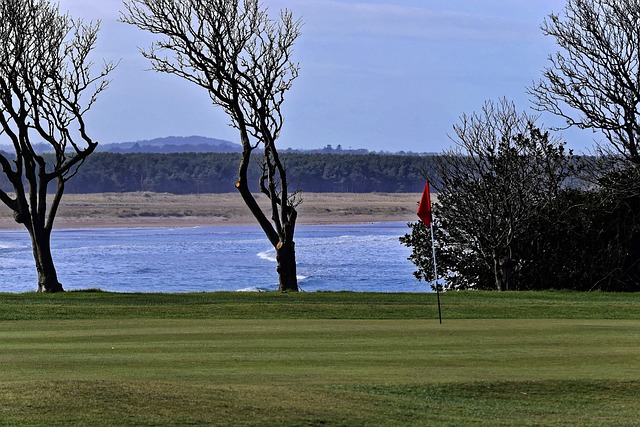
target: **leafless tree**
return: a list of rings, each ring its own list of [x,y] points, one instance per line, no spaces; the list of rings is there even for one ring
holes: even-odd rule
[[[277,253],[280,291],[298,291],[295,256],[294,233],[297,217],[296,207],[300,201],[296,191],[290,191],[285,165],[276,148],[276,142],[283,125],[282,106],[285,94],[298,74],[298,65],[292,61],[292,48],[300,32],[300,24],[289,11],[282,11],[279,20],[273,20],[257,0],[130,0],[125,2],[125,11],[120,20],[163,38],[141,53],[151,61],[154,70],[178,76],[207,90],[213,103],[223,108],[231,120],[231,125],[238,130],[243,149],[236,187]],[[258,187],[270,201],[268,214],[261,209],[250,189],[247,176],[253,153],[258,147],[262,147],[262,172]]]
[[[537,109],[548,111],[565,119],[568,127],[599,130],[603,133],[610,145],[605,151],[614,153],[635,165],[640,165],[640,0],[568,0],[562,14],[550,14],[541,27],[545,34],[554,37],[561,50],[549,57],[551,65],[544,70],[543,79],[529,90]]]
[[[498,102],[486,101],[481,111],[468,115],[463,115],[454,127],[455,135],[452,139],[455,146],[437,158],[435,173],[440,179],[433,179],[439,197],[435,205],[443,234],[442,239],[446,240],[442,261],[443,267],[471,278],[492,277],[494,290],[506,290],[510,289],[512,272],[518,261],[518,255],[514,249],[514,242],[525,233],[528,223],[552,201],[566,178],[569,166],[562,143],[535,125],[536,118],[525,113],[518,113],[513,102],[503,99]],[[463,286],[487,286],[479,283],[467,283]],[[490,273],[483,276],[482,270]]]
[[[67,181],[72,178],[85,160],[98,145],[87,133],[84,117],[108,83],[106,77],[115,65],[106,62],[101,72],[93,76],[89,56],[96,42],[99,25],[91,23],[87,25],[59,12],[59,7],[44,0],[1,0],[0,5],[0,121],[2,138],[12,144],[15,153],[0,156],[0,166],[13,188],[0,189],[0,200],[12,210],[16,221],[24,225],[30,234],[38,277],[38,290],[42,292],[56,292],[64,290],[58,279],[51,252],[50,243],[54,221]],[[43,154],[35,148],[38,142],[50,147],[52,154]],[[49,191],[53,195],[50,204],[46,203]]]

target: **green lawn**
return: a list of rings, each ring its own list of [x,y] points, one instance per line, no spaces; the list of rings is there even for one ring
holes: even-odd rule
[[[427,425],[445,426],[484,425],[630,426],[640,424],[640,294],[621,294],[549,292],[541,293],[455,293],[442,295],[444,324],[438,324],[434,294],[356,294],[352,293],[266,294],[213,293],[191,294],[114,294],[94,292],[72,292],[58,295],[0,294],[0,425],[271,425],[275,426],[328,425],[360,426]]]

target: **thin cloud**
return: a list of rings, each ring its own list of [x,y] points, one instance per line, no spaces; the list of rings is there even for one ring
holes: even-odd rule
[[[466,8],[455,8],[442,4],[434,6],[418,6],[388,2],[352,2],[332,0],[312,0],[296,4],[293,11],[303,15],[303,19],[312,31],[326,33],[328,25],[332,36],[356,35],[363,36],[371,35],[428,39],[433,41],[444,40],[465,40],[498,41],[519,39],[530,37],[523,30],[521,24],[494,13],[474,13]],[[532,32],[537,31],[537,27],[532,27]]]

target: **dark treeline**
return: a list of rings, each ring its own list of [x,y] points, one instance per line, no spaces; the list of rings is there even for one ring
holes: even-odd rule
[[[120,154],[114,153],[96,153],[87,160],[74,179],[68,182],[66,191],[70,193],[125,192],[150,191],[180,194],[197,193],[215,193],[234,192],[240,153],[185,153],[167,154],[145,153]],[[423,172],[430,167],[433,159],[429,156],[408,156],[372,154],[366,155],[310,154],[288,153],[284,156],[291,185],[307,192],[421,192],[424,186]],[[253,168],[253,174],[248,178],[257,192],[259,168]],[[7,187],[7,182],[2,182],[3,187]]]

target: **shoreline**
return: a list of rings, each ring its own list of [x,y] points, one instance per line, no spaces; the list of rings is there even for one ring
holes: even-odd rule
[[[237,193],[189,195],[180,195],[161,193],[138,192],[129,193],[68,194],[63,197],[53,229],[118,228],[160,228],[259,225]],[[421,195],[416,193],[302,193],[303,202],[298,208],[298,225],[351,224],[385,222],[417,222],[415,210]],[[10,210],[3,204],[0,208],[0,230],[17,230],[25,227],[14,221]],[[263,209],[268,208],[268,200],[259,194],[257,200]]]

